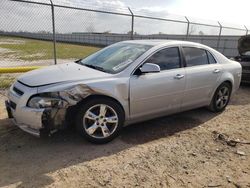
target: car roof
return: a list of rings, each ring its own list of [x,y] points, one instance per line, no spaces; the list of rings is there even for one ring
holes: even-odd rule
[[[128,43],[141,44],[154,46],[165,45],[184,45],[193,46],[206,47],[208,46],[203,45],[198,43],[185,41],[175,40],[165,40],[153,39],[150,39],[146,40],[130,40],[124,41],[122,42]]]

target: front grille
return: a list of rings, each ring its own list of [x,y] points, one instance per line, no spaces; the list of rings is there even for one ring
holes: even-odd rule
[[[13,92],[14,91],[19,95],[21,96],[25,93],[14,86],[13,88]]]
[[[14,101],[9,101],[9,104],[11,108],[15,110],[16,108],[16,103],[12,102]]]

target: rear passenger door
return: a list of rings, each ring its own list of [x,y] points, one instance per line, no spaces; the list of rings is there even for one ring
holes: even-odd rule
[[[206,105],[210,102],[211,97],[213,93],[215,83],[219,80],[221,73],[221,65],[217,63],[215,59],[211,53],[205,49],[193,47],[182,47],[182,51],[184,56],[185,61],[186,79],[186,86],[184,95],[184,99],[182,105],[182,109],[186,109],[198,107]]]

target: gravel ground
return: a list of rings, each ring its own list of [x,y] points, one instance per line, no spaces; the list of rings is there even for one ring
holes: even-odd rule
[[[0,118],[0,187],[116,187],[133,187],[137,186],[144,187],[250,187],[250,145],[239,143],[232,147],[233,142],[225,142],[229,139],[240,141],[250,141],[250,86],[242,86],[233,98],[229,106],[223,113],[218,114],[212,113],[203,108],[153,120],[127,127],[123,131],[120,137],[110,143],[103,145],[94,145],[87,142],[77,135],[74,130],[59,132],[48,138],[36,138],[25,133],[18,129],[7,119],[3,106],[3,97],[1,101]]]

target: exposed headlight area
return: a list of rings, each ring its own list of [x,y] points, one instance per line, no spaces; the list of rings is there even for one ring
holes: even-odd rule
[[[68,103],[64,100],[59,97],[57,93],[44,93],[42,94],[36,95],[31,97],[28,102],[27,105],[28,107],[33,108],[39,109],[44,108],[61,108],[67,105]]]

